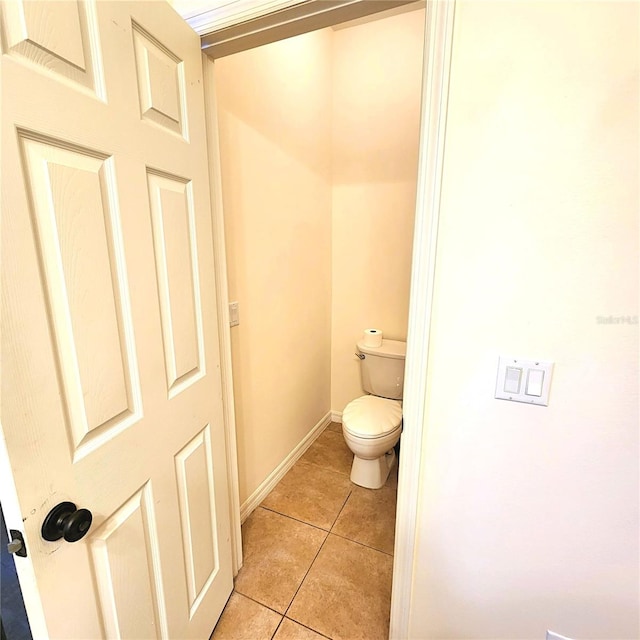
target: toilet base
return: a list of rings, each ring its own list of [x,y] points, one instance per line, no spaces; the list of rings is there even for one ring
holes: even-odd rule
[[[363,459],[354,455],[350,478],[353,483],[365,488],[374,489],[379,489],[385,484],[391,469],[396,459],[396,455],[393,448],[390,451],[378,458],[370,460]]]

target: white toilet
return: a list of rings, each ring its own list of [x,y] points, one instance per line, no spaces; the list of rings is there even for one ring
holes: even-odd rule
[[[354,457],[350,478],[357,485],[372,489],[381,488],[385,483],[396,457],[393,447],[399,440],[402,428],[402,403],[406,342],[383,339],[381,347],[367,347],[361,342],[356,343],[360,360],[362,388],[367,394],[352,401],[345,407],[342,417],[343,436]]]

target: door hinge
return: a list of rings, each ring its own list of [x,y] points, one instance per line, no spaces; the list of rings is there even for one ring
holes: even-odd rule
[[[11,541],[7,545],[7,549],[10,553],[20,557],[27,557],[27,552],[26,545],[24,540],[23,535],[20,531],[16,530],[10,530]]]

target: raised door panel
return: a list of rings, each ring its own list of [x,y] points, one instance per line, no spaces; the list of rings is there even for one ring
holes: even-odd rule
[[[74,460],[79,459],[138,420],[142,412],[133,333],[129,308],[129,297],[112,158],[96,151],[74,147],[58,140],[21,131],[24,168],[43,278],[45,285],[67,419],[67,428]]]
[[[108,518],[91,534],[89,542],[94,572],[96,576],[105,637],[132,640],[169,637],[164,602],[157,529],[153,508],[153,497],[151,484],[147,483]]]
[[[175,456],[176,473],[179,496],[183,547],[187,576],[190,616],[194,615],[216,576],[219,566],[219,551],[215,524],[216,518],[213,483],[214,474],[211,444],[211,429],[209,425]]]
[[[199,287],[194,204],[191,181],[150,170],[147,174],[152,222],[156,269],[163,332],[165,361],[168,391],[170,398],[205,375],[200,292]]]
[[[166,129],[187,138],[184,78],[183,62],[165,46],[134,21],[133,30],[137,83],[141,117]]]
[[[46,73],[52,73],[59,79],[69,80],[94,92],[101,98],[105,99],[104,81],[100,61],[100,40],[97,26],[95,4],[91,2],[79,2],[75,0],[63,0],[55,2],[35,2],[27,0],[15,0],[3,3],[3,53],[8,54]]]

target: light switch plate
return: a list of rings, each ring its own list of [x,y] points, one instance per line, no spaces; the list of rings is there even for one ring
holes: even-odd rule
[[[495,398],[543,406],[548,406],[550,386],[553,367],[553,362],[537,360],[527,360],[520,358],[500,356],[495,391]],[[519,385],[513,385],[513,370],[521,370]]]
[[[237,301],[229,302],[229,319],[231,328],[239,325],[239,305]]]
[[[558,634],[558,633],[547,630],[546,636],[546,640],[571,640],[571,639],[565,636]]]

